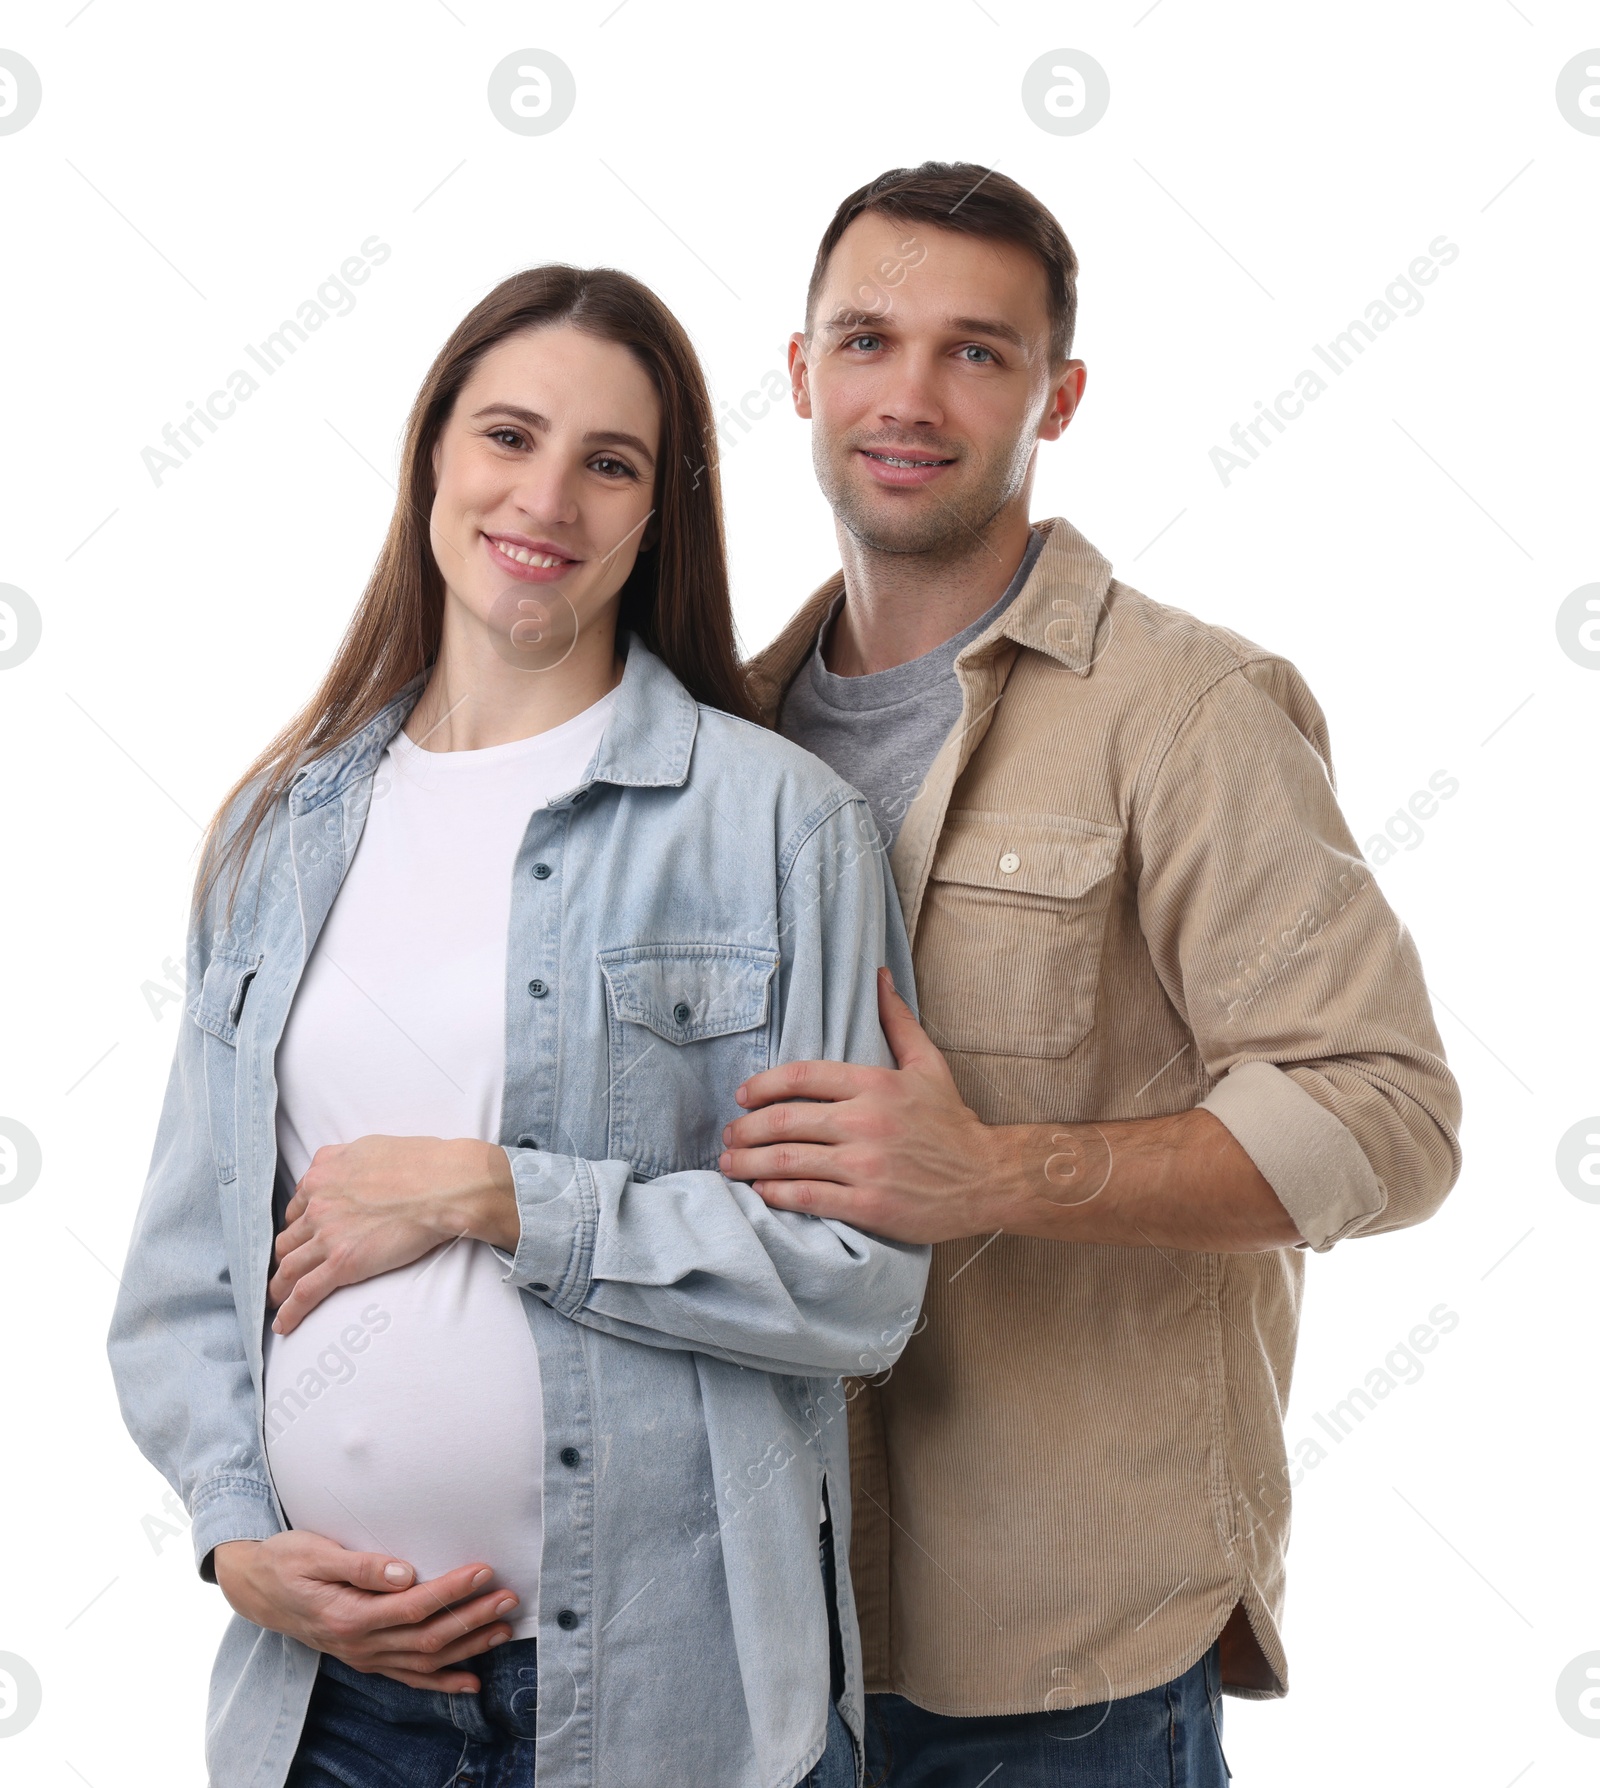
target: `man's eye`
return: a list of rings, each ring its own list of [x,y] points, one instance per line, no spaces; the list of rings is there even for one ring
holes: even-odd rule
[[[868,351],[881,345],[881,338],[870,335],[859,335],[849,339],[846,345],[852,347],[860,347],[865,343]]]
[[[964,355],[981,355],[985,357],[985,361],[975,362],[981,364],[991,362],[994,358],[993,351],[979,344],[967,344],[962,351]]]

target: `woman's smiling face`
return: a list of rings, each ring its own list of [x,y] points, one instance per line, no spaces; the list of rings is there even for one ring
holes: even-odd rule
[[[449,596],[515,649],[541,630],[571,639],[600,620],[614,620],[616,599],[642,545],[650,541],[662,410],[649,374],[629,350],[562,323],[525,330],[498,343],[481,358],[459,394],[431,455],[436,489],[430,520],[431,545]]]

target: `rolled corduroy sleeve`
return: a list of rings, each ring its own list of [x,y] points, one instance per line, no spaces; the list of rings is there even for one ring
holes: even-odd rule
[[[1208,686],[1187,708],[1142,780],[1135,821],[1140,861],[1140,922],[1165,989],[1191,1029],[1214,1088],[1201,1104],[1227,1126],[1267,1179],[1310,1247],[1322,1252],[1344,1237],[1416,1224],[1437,1209],[1459,1172],[1460,1091],[1444,1060],[1415,945],[1384,898],[1336,804],[1321,710],[1297,671],[1280,658],[1246,663]]]

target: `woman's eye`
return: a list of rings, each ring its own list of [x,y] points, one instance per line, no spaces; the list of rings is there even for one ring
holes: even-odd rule
[[[523,437],[520,431],[509,426],[503,426],[488,431],[488,437],[495,440],[503,445],[514,448],[522,443]]]
[[[632,467],[625,462],[612,456],[604,455],[590,462],[595,469],[602,471],[603,475],[608,478],[624,477],[635,478],[637,474]]]

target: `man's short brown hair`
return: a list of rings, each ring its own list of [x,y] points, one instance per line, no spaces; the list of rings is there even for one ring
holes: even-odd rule
[[[1075,329],[1077,257],[1057,219],[1032,193],[1006,176],[974,164],[927,161],[915,168],[888,170],[847,197],[840,205],[821,240],[807,290],[806,333],[811,332],[813,308],[832,253],[849,224],[868,212],[995,241],[1014,243],[1035,255],[1046,274],[1051,356],[1058,362],[1069,358]]]

